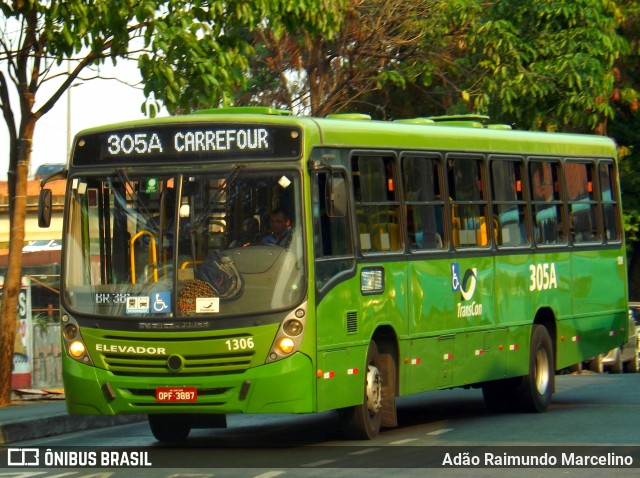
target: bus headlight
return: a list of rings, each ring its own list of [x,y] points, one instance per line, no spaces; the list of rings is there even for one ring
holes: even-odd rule
[[[296,310],[290,312],[283,320],[275,337],[268,355],[265,361],[268,363],[284,359],[296,353],[301,346],[304,338],[307,316],[307,305],[306,302],[299,306]]]
[[[285,333],[291,336],[295,337],[299,335],[303,332],[303,325],[301,321],[296,319],[292,319],[285,322],[284,327]]]
[[[77,361],[87,365],[93,365],[86,346],[84,343],[79,326],[75,319],[67,314],[62,315],[63,328],[62,329],[62,336],[65,349],[68,356]]]
[[[86,349],[84,345],[81,341],[77,340],[74,340],[69,344],[68,349],[69,354],[73,357],[73,358],[78,359],[84,355],[86,351]]]
[[[76,338],[76,336],[78,331],[78,327],[74,324],[68,324],[64,327],[63,331],[64,337],[67,340],[71,341]]]

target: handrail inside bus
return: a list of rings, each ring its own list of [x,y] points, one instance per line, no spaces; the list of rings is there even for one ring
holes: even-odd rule
[[[180,269],[185,269],[190,266],[192,265],[196,265],[201,264],[204,262],[200,260],[194,260],[196,261],[190,260],[189,261],[185,261],[181,264]]]
[[[150,236],[150,245],[149,256],[150,262],[149,264],[153,270],[153,276],[154,282],[158,282],[157,260],[156,243],[155,235],[147,230],[141,230],[132,237],[130,244],[130,255],[131,277],[131,283],[135,285],[136,281],[135,250],[134,246],[137,239],[145,235]]]

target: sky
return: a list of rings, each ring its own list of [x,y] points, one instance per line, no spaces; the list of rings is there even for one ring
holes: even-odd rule
[[[40,119],[36,125],[30,169],[30,178],[36,171],[38,166],[45,163],[67,163],[67,124],[70,123],[71,138],[84,129],[105,124],[144,118],[141,107],[145,100],[142,90],[134,88],[116,80],[93,79],[79,84],[70,89],[70,116],[67,115],[67,94],[63,95],[54,108]],[[130,84],[138,83],[140,77],[135,62],[119,62],[117,66],[105,65],[102,69],[102,75],[110,77],[116,77]],[[0,116],[0,180],[7,180],[9,150],[6,124]],[[36,101],[48,99],[49,95],[44,90],[36,96]],[[163,116],[167,114],[165,110],[159,114]]]

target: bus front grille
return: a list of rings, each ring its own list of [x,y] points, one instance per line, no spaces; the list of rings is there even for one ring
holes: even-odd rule
[[[237,354],[179,355],[179,367],[176,367],[174,362],[170,367],[170,356],[146,356],[119,354],[102,354],[103,361],[107,369],[115,375],[124,376],[174,375],[185,376],[203,376],[237,374],[242,373],[250,367],[254,354],[250,352]]]

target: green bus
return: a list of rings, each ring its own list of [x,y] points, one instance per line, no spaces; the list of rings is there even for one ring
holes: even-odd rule
[[[372,439],[382,427],[397,427],[396,397],[452,387],[479,387],[490,409],[544,412],[551,401],[556,372],[622,345],[628,336],[627,279],[615,145],[608,137],[515,131],[478,116],[429,117],[394,121],[373,121],[365,115],[349,114],[319,118],[295,117],[286,111],[267,108],[221,108],[191,115],[144,120],[85,130],[76,136],[68,165],[62,174],[67,180],[63,241],[61,289],[63,364],[66,403],[70,414],[147,414],[153,435],[160,441],[183,441],[193,428],[226,426],[226,413],[306,413],[337,410],[346,437]],[[43,179],[41,225],[48,223],[50,196]]]

